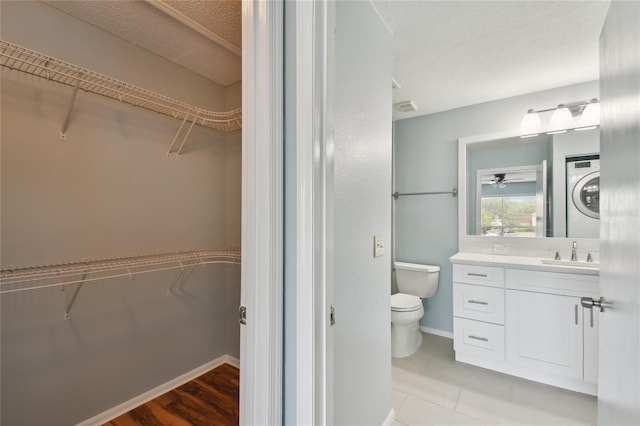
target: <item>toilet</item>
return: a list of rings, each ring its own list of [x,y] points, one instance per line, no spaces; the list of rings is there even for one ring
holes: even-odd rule
[[[391,346],[392,356],[398,358],[410,356],[418,350],[422,343],[422,335],[419,328],[419,322],[424,314],[422,299],[432,297],[437,290],[440,270],[438,266],[398,262],[394,262],[396,280],[399,292],[391,296]]]

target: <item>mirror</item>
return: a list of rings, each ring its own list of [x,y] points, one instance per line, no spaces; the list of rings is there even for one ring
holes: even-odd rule
[[[482,139],[472,138],[466,142],[461,139],[460,149],[464,151],[463,180],[466,184],[465,230],[467,235],[503,237],[543,237],[598,238],[599,216],[599,129],[583,131],[570,131],[565,133],[524,138],[517,136]]]
[[[539,165],[516,167],[485,169],[478,170],[477,175],[475,221],[477,234],[486,236],[525,237],[546,235],[546,174],[547,168],[545,160]]]

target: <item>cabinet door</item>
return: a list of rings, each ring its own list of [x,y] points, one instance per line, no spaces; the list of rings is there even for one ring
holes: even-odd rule
[[[582,309],[579,298],[513,290],[507,290],[505,330],[506,334],[506,353],[508,362],[544,372],[579,379],[583,379],[583,338]]]
[[[584,381],[592,383],[598,383],[598,346],[599,324],[599,309],[594,308],[592,309],[583,309],[584,321]]]

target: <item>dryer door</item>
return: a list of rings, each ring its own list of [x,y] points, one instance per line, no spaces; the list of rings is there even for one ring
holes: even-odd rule
[[[600,172],[596,171],[581,178],[576,184],[572,192],[572,199],[574,204],[578,211],[587,216],[595,219],[599,219],[599,194],[600,186],[599,182],[600,178]]]

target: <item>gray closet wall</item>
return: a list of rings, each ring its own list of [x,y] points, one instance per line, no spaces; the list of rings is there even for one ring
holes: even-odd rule
[[[166,152],[181,121],[79,91],[65,142],[58,136],[73,89],[2,67],[1,72],[1,233],[0,256],[2,268],[198,249],[238,246],[240,242],[241,134],[226,135],[196,125],[180,159],[166,159]],[[239,358],[239,329],[236,314],[240,296],[240,267],[228,265],[196,267],[184,287],[184,296],[166,296],[179,269],[86,284],[77,297],[68,320],[63,319],[66,295],[59,287],[1,295],[1,423],[9,425],[76,424],[225,354]],[[240,84],[225,88],[116,37],[70,17],[39,2],[1,2],[2,39],[207,109],[222,111],[240,106]]]

